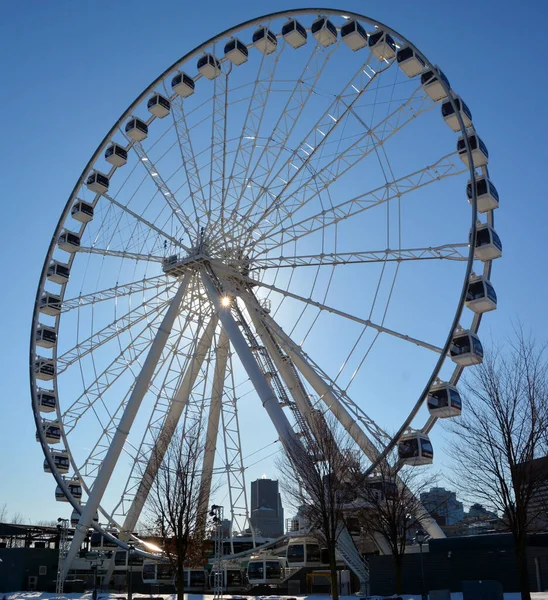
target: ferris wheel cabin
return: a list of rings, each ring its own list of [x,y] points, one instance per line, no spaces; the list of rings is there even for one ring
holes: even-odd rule
[[[465,305],[471,310],[476,313],[480,314],[497,309],[497,295],[492,285],[489,280],[482,276],[476,276],[478,277],[471,278],[469,283],[465,301]]]
[[[42,427],[45,437],[45,441],[49,444],[58,444],[61,440],[61,430],[57,421],[49,421],[45,419],[42,419]],[[36,441],[41,441],[37,430],[36,435]]]
[[[50,349],[55,346],[57,337],[56,330],[52,327],[40,324],[37,328],[35,335],[35,339],[36,345],[41,347]]]
[[[366,489],[369,494],[372,494],[379,499],[387,498],[392,499],[397,497],[398,491],[397,483],[394,477],[379,475],[379,474],[368,477],[366,484]]]
[[[485,262],[485,261],[494,260],[502,256],[502,243],[496,231],[487,223],[482,223],[477,226],[476,233],[476,238],[474,254],[475,258]]]
[[[105,174],[95,171],[90,174],[86,182],[86,186],[92,191],[101,194],[107,193],[109,186],[109,179]]]
[[[399,67],[407,76],[411,78],[416,76],[423,72],[426,67],[426,62],[420,54],[412,48],[408,46],[402,47],[404,48],[399,49],[396,55],[396,59]]]
[[[140,142],[144,140],[148,135],[148,127],[146,123],[140,119],[134,117],[128,121],[125,127],[125,132],[129,138],[136,142]]]
[[[94,208],[92,204],[80,200],[72,206],[71,212],[71,216],[78,221],[82,223],[86,223],[90,222],[93,218],[94,214]]]
[[[402,436],[398,442],[398,454],[400,461],[404,464],[411,466],[419,466],[432,464],[433,460],[433,448],[428,436],[420,432],[411,432]]]
[[[221,68],[220,63],[216,57],[211,54],[205,54],[197,60],[197,68],[200,74],[210,80],[213,80],[221,74]]]
[[[162,95],[158,94],[154,94],[147,102],[147,108],[150,113],[157,117],[161,119],[165,117],[170,113],[171,105],[170,101]]]
[[[70,270],[68,264],[63,263],[53,260],[48,267],[47,274],[47,279],[52,282],[62,285],[66,284],[68,282],[70,274]]]
[[[37,357],[34,363],[34,369],[35,377],[43,381],[50,381],[54,378],[55,374],[55,364],[53,360],[49,358]]]
[[[225,564],[221,566],[222,582],[223,592],[231,592],[242,591],[246,589],[245,572],[240,566],[234,564]],[[213,589],[215,586],[215,575],[220,571],[214,567],[210,574],[210,585]]]
[[[482,213],[497,209],[499,206],[499,195],[493,183],[485,176],[480,176],[475,178],[476,186],[477,210]],[[469,202],[472,202],[472,181],[468,180],[466,191]]]
[[[173,78],[171,82],[171,86],[173,91],[180,96],[184,98],[191,96],[195,90],[195,82],[190,76],[185,73],[179,72]]]
[[[321,550],[319,545],[314,539],[308,538],[294,538],[289,540],[286,550],[286,556],[288,567],[316,567],[322,565],[321,556]]]
[[[76,500],[80,500],[82,497],[82,487],[80,481],[75,479],[66,481],[68,489],[71,496]],[[69,501],[61,487],[58,485],[55,491],[55,500],[63,502],[69,502]]]
[[[66,450],[51,450],[51,454],[55,467],[59,473],[65,474],[69,472],[70,466],[70,462],[68,454]],[[47,460],[48,459],[44,459],[43,468],[45,473],[51,473],[52,471]]]
[[[277,44],[277,39],[274,33],[264,26],[254,32],[252,39],[254,46],[261,52],[265,55],[271,54],[276,50]]]
[[[78,525],[80,517],[80,513],[74,509],[71,514],[70,520],[71,526],[76,527]],[[99,523],[99,515],[97,511],[96,511],[93,517],[92,521],[95,523]],[[85,504],[82,504],[82,510],[85,506]]]
[[[306,44],[307,40],[307,33],[305,28],[295,19],[291,19],[282,26],[282,35],[285,41],[295,49],[296,49]]]
[[[354,20],[351,20],[341,27],[341,38],[343,41],[351,50],[356,51],[366,47],[368,43],[368,34],[360,23]]]
[[[57,245],[60,249],[70,253],[74,253],[78,251],[80,247],[80,236],[72,231],[64,230],[59,236]]]
[[[378,29],[377,31],[369,35],[368,44],[375,57],[381,61],[387,61],[394,58],[396,55],[396,46],[394,40],[388,33]]]
[[[116,167],[120,167],[126,165],[128,157],[128,154],[125,148],[116,143],[112,143],[105,151],[105,160],[111,164]]]
[[[461,131],[461,127],[459,123],[458,117],[449,99],[448,99],[441,105],[441,114],[446,124],[455,132]],[[458,112],[461,116],[465,127],[469,128],[472,124],[472,114],[467,105],[463,102],[459,96],[454,96],[454,102]]]
[[[337,30],[331,21],[324,17],[320,17],[312,23],[311,29],[313,36],[319,44],[325,47],[332,45],[337,41]]]
[[[40,412],[46,413],[50,413],[56,411],[56,396],[53,391],[44,389],[38,388],[37,393],[37,402]]]
[[[427,71],[421,75],[421,84],[426,94],[435,102],[439,101],[446,98],[447,94],[441,82],[445,83],[448,89],[450,88],[450,82],[440,69],[436,69],[436,71],[430,70]]]
[[[470,330],[463,330],[454,334],[450,350],[450,358],[456,363],[462,366],[470,366],[482,363],[484,354],[482,345],[477,335]]]
[[[429,412],[433,417],[440,418],[449,418],[459,416],[462,410],[462,401],[459,393],[456,387],[448,383],[439,383],[431,387],[428,393],[427,400],[427,407]]]
[[[247,572],[247,576],[248,580],[251,585],[276,585],[281,583],[284,577],[286,564],[286,559],[273,555],[259,555],[257,556],[252,556],[248,563]]]
[[[481,139],[475,134],[468,134],[467,138],[469,143],[474,167],[480,167],[488,164],[489,155],[487,147]],[[459,136],[457,144],[457,150],[459,157],[466,166],[469,166],[469,158],[465,143],[464,136]]]
[[[224,56],[233,64],[238,66],[248,61],[248,50],[245,44],[242,43],[239,39],[235,38],[231,38],[226,44],[224,48]]]
[[[60,296],[53,294],[49,292],[44,292],[40,298],[39,307],[39,311],[50,316],[57,316],[61,311],[61,300]]]

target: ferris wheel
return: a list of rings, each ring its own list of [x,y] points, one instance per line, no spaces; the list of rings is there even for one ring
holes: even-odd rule
[[[364,16],[332,10],[301,9],[259,17],[223,32],[185,55],[148,86],[111,128],[84,169],[65,206],[47,252],[37,292],[30,347],[30,379],[37,438],[45,453],[44,469],[55,476],[58,500],[68,500],[80,516],[66,564],[68,568],[90,526],[107,533],[93,518],[99,510],[123,547],[137,526],[147,499],[146,482],[154,479],[158,453],[164,452],[175,432],[203,424],[208,442],[202,466],[202,496],[207,507],[212,479],[225,477],[233,531],[247,528],[246,459],[274,437],[283,445],[295,440],[312,449],[318,420],[331,412],[370,463],[370,471],[396,447],[402,462],[415,466],[433,462],[430,432],[437,419],[459,415],[462,407],[456,385],[464,367],[481,362],[483,351],[477,333],[483,313],[497,308],[490,263],[503,253],[492,216],[500,201],[488,172],[488,150],[474,128],[471,112],[440,69],[395,30]]]

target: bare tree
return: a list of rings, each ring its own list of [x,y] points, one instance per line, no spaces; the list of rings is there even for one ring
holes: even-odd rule
[[[350,477],[353,472],[353,461],[347,437],[337,430],[333,421],[328,422],[320,418],[316,427],[314,448],[307,448],[299,443],[291,444],[286,448],[282,459],[277,462],[282,488],[291,503],[308,522],[311,534],[317,536],[327,549],[330,567],[332,595],[334,600],[338,600],[338,577],[336,561],[336,547],[338,538],[345,524],[345,506],[352,500],[349,488]]]
[[[480,501],[502,516],[513,537],[522,599],[530,600],[530,591],[526,552],[526,535],[536,529],[538,513],[535,501],[541,486],[547,486],[546,472],[534,468],[533,460],[547,454],[548,400],[548,364],[545,346],[540,346],[533,340],[526,337],[521,329],[516,329],[514,338],[502,348],[498,348],[486,355],[483,364],[474,369],[465,383],[462,416],[454,420],[447,426],[453,434],[453,481],[468,498]]]
[[[184,600],[184,569],[199,559],[200,549],[203,543],[196,535],[200,518],[199,511],[199,501],[201,462],[203,457],[204,443],[198,423],[185,433],[181,430],[176,430],[171,442],[156,465],[157,475],[149,485],[147,505],[147,511],[154,529],[161,540],[167,559],[176,578],[177,600]]]
[[[4,503],[0,505],[0,523],[5,523],[8,517],[8,510],[7,505],[8,504]]]
[[[391,552],[394,562],[395,584],[395,594],[403,594],[403,565],[405,552],[410,538],[424,520],[431,518],[421,504],[419,495],[435,483],[436,475],[424,474],[421,468],[405,466],[397,462],[397,456],[393,460],[381,461],[373,475],[365,477],[361,469],[356,473],[355,488],[362,501],[356,512],[358,518],[367,535],[374,539],[384,552]],[[395,467],[389,466],[396,463]]]
[[[11,524],[24,524],[26,519],[25,519],[24,515],[20,512],[14,512],[10,520]]]

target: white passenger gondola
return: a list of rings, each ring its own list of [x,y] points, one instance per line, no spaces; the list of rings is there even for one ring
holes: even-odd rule
[[[58,244],[59,249],[63,250],[70,253],[76,253],[80,247],[80,236],[72,231],[64,230],[60,235],[58,239]]]
[[[466,306],[474,312],[480,314],[497,309],[497,298],[495,290],[489,280],[482,276],[476,276],[471,278],[469,283],[465,302]]]
[[[378,500],[387,499],[392,499],[396,497],[398,492],[396,478],[383,474],[384,475],[374,474],[367,478],[366,485],[367,491],[375,495]]]
[[[112,143],[105,151],[105,160],[114,166],[119,167],[124,166],[127,162],[128,154],[125,148],[116,143]]]
[[[49,444],[58,444],[61,440],[61,430],[57,421],[49,421],[45,419],[42,419],[42,428],[45,437],[45,441]],[[40,438],[38,432],[36,432],[36,440],[40,442]]]
[[[311,538],[306,538],[298,537],[289,540],[286,550],[287,565],[290,567],[317,567],[321,565],[321,550],[317,541]]]
[[[442,103],[441,110],[442,117],[447,125],[455,132],[461,131],[461,127],[456,113],[449,99],[448,99]],[[469,128],[472,124],[472,114],[469,108],[459,96],[454,96],[454,102],[457,108],[458,113],[460,113],[465,127]]]
[[[199,58],[197,62],[197,68],[200,74],[201,74],[209,80],[213,80],[221,74],[221,68],[220,63],[216,57],[211,54],[205,54]]]
[[[411,78],[416,76],[423,72],[426,67],[426,61],[418,52],[409,46],[405,46],[397,51],[396,58],[399,67],[407,76]]]
[[[356,51],[367,46],[368,42],[368,34],[360,23],[354,20],[351,20],[341,27],[340,33],[343,41],[351,50]]]
[[[133,117],[128,122],[125,127],[125,132],[129,138],[136,142],[140,142],[144,140],[148,135],[148,127],[146,123],[139,118]]]
[[[254,32],[252,39],[254,46],[261,52],[266,55],[273,53],[276,49],[277,45],[277,39],[275,34],[266,27],[261,27]]]
[[[71,514],[70,522],[73,527],[75,527],[78,525],[80,517],[80,513],[74,509]],[[99,515],[97,511],[96,511],[93,517],[92,521],[95,523],[99,523]],[[82,508],[84,508],[85,504],[82,504]]]
[[[325,17],[320,17],[312,23],[311,30],[314,37],[320,45],[326,47],[334,44],[337,40],[337,30],[333,23]]]
[[[415,466],[427,465],[433,463],[433,448],[428,436],[420,432],[410,432],[402,436],[398,442],[398,455],[401,462],[407,465]]]
[[[244,591],[246,587],[245,572],[240,566],[236,564],[225,563],[221,565],[223,592],[233,592]],[[210,572],[210,585],[213,589],[215,586],[215,573],[219,571],[215,568]]]
[[[188,97],[194,93],[195,89],[195,82],[190,76],[182,72],[178,72],[173,78],[171,84],[172,89],[175,93],[184,98]]]
[[[479,167],[487,165],[489,156],[488,149],[482,140],[474,133],[467,135],[468,140],[472,156],[474,167]],[[465,165],[469,167],[469,158],[465,143],[464,136],[459,136],[457,144],[457,151],[460,158]]]
[[[483,213],[499,208],[499,195],[494,185],[485,175],[476,177],[476,186],[477,208],[478,212]],[[472,183],[469,179],[466,190],[469,202],[472,202]]]
[[[449,418],[459,416],[462,410],[462,401],[459,393],[456,387],[448,383],[437,383],[430,388],[427,398],[427,408],[432,416],[438,418]]]
[[[60,296],[53,294],[49,292],[44,292],[40,299],[39,305],[39,309],[41,313],[46,314],[50,316],[56,316],[60,313],[61,309],[61,300]]]
[[[296,49],[306,44],[307,40],[307,33],[305,28],[295,19],[291,19],[282,26],[282,35],[285,41],[295,49]]]
[[[477,225],[476,234],[476,239],[474,253],[475,258],[485,262],[485,261],[494,260],[502,256],[502,243],[496,231],[487,223],[481,223]]]
[[[226,44],[224,48],[224,54],[227,59],[233,64],[238,66],[248,61],[248,50],[245,44],[242,43],[239,39],[235,38],[231,38]]]
[[[40,388],[37,388],[37,402],[40,412],[47,413],[55,412],[57,403],[55,394],[52,390],[48,390]]]
[[[70,273],[69,264],[61,263],[55,260],[54,260],[48,265],[47,276],[48,280],[62,285],[68,282]]]
[[[50,348],[54,347],[56,343],[57,336],[55,328],[40,324],[37,328],[35,334],[35,339],[36,345],[45,348]]]
[[[82,497],[82,487],[80,481],[76,479],[71,479],[66,482],[69,492],[75,500],[80,500]],[[58,484],[55,491],[55,500],[63,502],[67,502],[69,501],[64,492]]]
[[[446,84],[448,90],[450,89],[450,85],[449,81],[442,71],[438,69],[434,70],[429,70],[421,75],[421,84],[426,94],[435,102],[439,101],[447,97],[447,93],[442,84],[442,82]]]
[[[250,557],[247,569],[247,576],[248,580],[251,585],[275,585],[279,584],[283,581],[287,564],[286,559],[273,555],[259,555]]]
[[[151,114],[161,119],[165,117],[170,113],[171,105],[169,100],[163,96],[157,93],[150,98],[147,103],[147,108]]]
[[[72,217],[78,221],[84,223],[88,223],[93,219],[94,213],[94,208],[92,204],[79,200],[72,206],[71,213]]]
[[[34,363],[34,370],[36,378],[45,381],[49,381],[53,379],[55,375],[55,364],[53,360],[49,358],[37,357]]]
[[[89,176],[86,182],[86,186],[92,191],[101,194],[107,193],[109,186],[109,178],[104,174],[97,171],[93,171]]]
[[[65,474],[69,472],[70,462],[68,454],[66,450],[63,449],[59,450],[50,450],[51,454],[55,467],[59,473]],[[43,468],[45,473],[51,473],[52,471],[47,460],[48,459],[44,459]]]
[[[369,35],[368,44],[372,52],[378,60],[387,61],[394,58],[396,55],[396,44],[390,34],[382,30],[378,30]]]
[[[470,330],[463,330],[454,334],[450,349],[450,358],[456,363],[462,366],[468,366],[481,364],[483,360],[483,347],[477,335]]]

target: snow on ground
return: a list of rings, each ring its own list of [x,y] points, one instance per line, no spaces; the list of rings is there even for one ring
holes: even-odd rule
[[[297,600],[331,600],[331,597],[327,595],[295,596],[254,596],[224,594],[223,599],[228,600],[242,598],[255,598],[258,600],[284,600],[287,598],[297,598]],[[2,599],[11,600],[50,600],[57,598],[56,594],[41,592],[14,592],[2,595]],[[67,593],[61,597],[70,600],[92,600],[92,592],[87,592],[83,594],[77,593]],[[98,600],[117,600],[126,599],[127,595],[123,593],[98,593]],[[213,600],[214,596],[209,594],[185,594],[187,600]],[[532,600],[548,600],[548,592],[534,592],[531,594]],[[504,593],[504,600],[521,600],[520,593]],[[176,600],[176,595],[156,594],[152,597],[156,599],[161,598],[165,600]],[[149,595],[141,594],[133,594],[133,600],[145,600],[151,597]],[[421,600],[420,595],[403,595],[402,600]],[[451,593],[451,600],[463,600],[462,593]],[[357,596],[340,596],[340,600],[356,600]],[[381,596],[371,597],[371,600],[379,600],[384,597]]]

